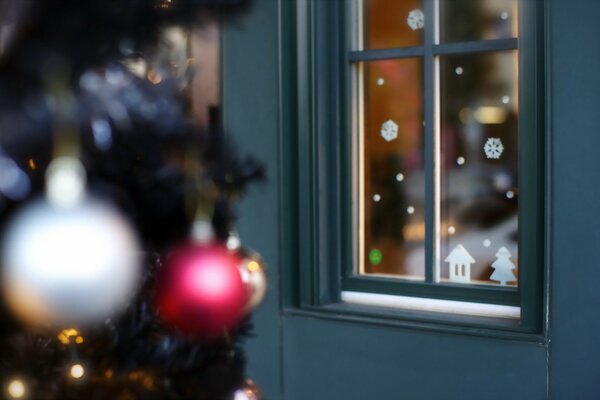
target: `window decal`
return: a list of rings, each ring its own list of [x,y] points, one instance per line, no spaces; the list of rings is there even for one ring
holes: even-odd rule
[[[501,247],[496,254],[497,260],[491,265],[495,270],[490,277],[490,280],[496,281],[500,282],[500,285],[505,285],[509,282],[513,282],[518,281],[512,270],[516,268],[513,262],[510,260],[511,254],[505,247]]]
[[[409,26],[413,31],[421,29],[423,29],[424,25],[424,16],[423,12],[419,9],[415,9],[411,11],[410,11],[407,18],[407,22]]]
[[[504,146],[499,138],[488,138],[484,146],[484,150],[486,155],[488,159],[499,159],[502,154],[504,150]]]
[[[475,263],[475,261],[468,251],[464,248],[462,244],[457,245],[453,251],[446,257],[445,262],[449,263],[449,280],[452,282],[469,283],[471,278],[471,264]]]
[[[384,122],[381,129],[381,135],[385,140],[389,142],[397,138],[398,134],[398,126],[394,121],[390,120],[389,120],[385,122]]]

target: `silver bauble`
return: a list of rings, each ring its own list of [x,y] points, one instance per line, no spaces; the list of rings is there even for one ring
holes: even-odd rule
[[[66,207],[58,206],[53,202],[43,199],[27,204],[12,220],[4,233],[2,248],[2,291],[9,309],[22,321],[33,326],[67,326],[93,324],[103,321],[125,307],[135,294],[140,278],[140,252],[137,238],[131,227],[121,215],[110,205],[86,198]]]
[[[248,291],[248,300],[246,308],[247,311],[254,311],[262,301],[267,291],[268,284],[265,266],[257,255],[253,255],[253,256],[246,258],[239,267],[242,280],[246,286]]]

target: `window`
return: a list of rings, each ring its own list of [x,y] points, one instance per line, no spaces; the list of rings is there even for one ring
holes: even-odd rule
[[[283,142],[296,158],[299,187],[286,198],[299,212],[297,220],[299,299],[300,307],[325,306],[328,310],[344,303],[343,311],[360,313],[353,303],[395,307],[397,311],[370,310],[367,314],[397,318],[443,320],[446,315],[400,311],[404,308],[493,317],[479,323],[486,327],[533,332],[541,330],[544,250],[544,147],[542,85],[541,2],[530,0],[360,0],[323,2],[306,0],[297,2],[295,67],[290,71],[298,77],[294,119],[284,110],[284,127],[298,126],[297,142]],[[285,73],[282,82],[284,95],[288,84]],[[283,161],[291,169],[294,158]]]

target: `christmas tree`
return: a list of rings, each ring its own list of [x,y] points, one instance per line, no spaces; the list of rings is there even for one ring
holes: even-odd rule
[[[496,254],[497,260],[492,263],[492,267],[495,269],[491,276],[490,275],[490,280],[499,281],[501,285],[506,285],[507,282],[516,281],[517,279],[512,270],[516,268],[516,267],[510,259],[511,254],[505,247],[501,247]]]
[[[245,378],[241,339],[250,332],[248,317],[264,296],[266,285],[264,266],[258,254],[242,247],[233,230],[233,202],[242,195],[247,184],[264,176],[261,164],[250,157],[240,158],[221,132],[215,111],[210,125],[200,128],[190,119],[184,86],[174,64],[156,49],[162,32],[173,26],[188,27],[196,23],[207,9],[225,16],[243,13],[248,4],[242,0],[0,0],[0,228],[1,232],[0,375],[3,397],[11,399],[207,399],[260,399],[260,390]],[[132,66],[141,60],[156,67],[141,77]]]

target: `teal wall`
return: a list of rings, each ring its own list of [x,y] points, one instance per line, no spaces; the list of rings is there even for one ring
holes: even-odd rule
[[[550,192],[552,207],[551,218],[550,267],[551,296],[550,392],[553,399],[600,399],[600,370],[597,366],[600,358],[600,343],[598,336],[600,328],[600,231],[600,157],[597,150],[600,146],[600,3],[596,0],[551,0],[551,7],[549,43],[550,47],[549,70],[551,79],[550,120],[552,186]]]
[[[248,373],[266,392],[267,400],[408,399],[600,399],[600,342],[597,338],[600,326],[600,187],[597,183],[600,163],[600,0],[548,0],[547,40],[549,173],[551,183],[548,192],[550,207],[548,258],[550,305],[549,343],[537,343],[371,325],[300,312],[281,312],[280,277],[282,271],[280,194],[282,189],[279,140],[285,133],[279,129],[278,32],[290,28],[278,25],[278,7],[280,0],[256,0],[250,12],[226,23],[223,40],[224,84],[223,90],[226,127],[244,152],[252,153],[268,163],[269,177],[267,184],[252,188],[239,207],[239,227],[243,242],[259,250],[271,266],[271,283],[266,301],[255,314],[256,336],[247,342]]]
[[[240,237],[244,245],[258,250],[270,266],[269,274],[270,284],[265,301],[254,315],[255,337],[248,341],[247,350],[249,377],[257,381],[266,392],[270,400],[283,399],[280,390],[281,371],[280,360],[280,347],[281,328],[279,320],[279,274],[281,266],[279,260],[279,189],[278,142],[278,45],[277,0],[255,0],[251,11],[226,21],[222,42],[223,72],[223,99],[225,128],[237,143],[240,151],[254,155],[265,163],[268,171],[268,178],[265,184],[254,185],[238,208]]]

